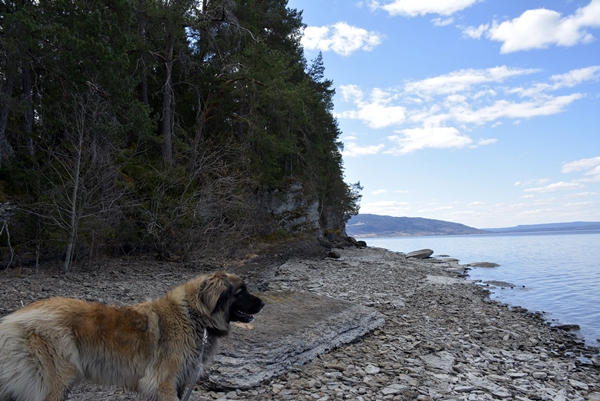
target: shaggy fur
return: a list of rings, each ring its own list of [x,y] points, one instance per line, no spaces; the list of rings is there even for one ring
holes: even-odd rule
[[[0,401],[63,401],[74,384],[83,378],[99,384],[112,385],[129,388],[154,401],[177,401],[183,394],[185,387],[193,377],[201,354],[204,328],[209,334],[202,361],[209,364],[217,350],[219,339],[228,334],[231,321],[250,322],[255,314],[262,310],[264,303],[258,298],[249,294],[242,279],[234,275],[221,272],[198,277],[171,290],[162,298],[126,307],[112,306],[67,298],[52,298],[36,302],[0,320]]]

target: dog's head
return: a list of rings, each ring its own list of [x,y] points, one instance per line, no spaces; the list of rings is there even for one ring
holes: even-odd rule
[[[233,321],[248,323],[254,320],[254,315],[260,312],[263,308],[265,304],[261,299],[249,293],[243,280],[236,275],[223,272],[217,272],[197,279],[197,297],[199,305],[205,313],[216,319],[220,317],[224,319],[228,323]]]

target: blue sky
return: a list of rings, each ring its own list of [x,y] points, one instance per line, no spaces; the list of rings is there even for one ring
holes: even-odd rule
[[[287,6],[303,11],[303,21],[307,25],[302,40],[306,57],[309,61],[322,52],[328,78],[333,80],[336,91],[334,110],[343,134],[346,182],[362,182],[361,213],[430,218],[457,222],[480,228],[571,221],[600,221],[600,0],[364,0],[290,0]]]

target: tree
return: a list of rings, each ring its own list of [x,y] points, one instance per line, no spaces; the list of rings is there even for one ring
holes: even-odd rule
[[[171,1],[149,0],[141,0],[137,11],[140,36],[143,49],[140,53],[141,74],[142,78],[141,93],[142,100],[147,103],[148,84],[147,69],[147,51],[162,66],[163,74],[160,91],[162,96],[160,111],[161,120],[160,127],[162,139],[162,156],[165,163],[174,164],[173,144],[175,129],[176,106],[178,94],[174,86],[179,82],[174,82],[177,73],[175,69],[178,63],[180,69],[194,70],[197,65],[191,65],[189,60],[201,58],[203,64],[214,54],[219,54],[219,49],[215,48],[217,41],[214,36],[225,26],[228,30],[240,28],[232,11],[236,3],[232,0],[213,1],[209,0],[175,0]]]
[[[64,136],[60,147],[48,150],[47,155],[48,164],[42,171],[42,186],[46,190],[32,210],[37,215],[45,219],[64,233],[66,247],[64,267],[65,274],[70,270],[77,238],[84,223],[118,211],[118,202],[124,193],[120,190],[118,170],[114,163],[115,159],[114,149],[110,141],[111,134],[116,130],[117,124],[109,111],[109,106],[93,89],[84,94],[73,97],[72,102],[65,107],[61,116],[64,126]]]

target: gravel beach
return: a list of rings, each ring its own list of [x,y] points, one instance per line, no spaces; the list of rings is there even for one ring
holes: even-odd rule
[[[240,274],[254,291],[299,291],[334,297],[374,308],[386,316],[385,325],[351,343],[336,349],[250,390],[222,391],[198,388],[191,397],[196,400],[457,400],[600,400],[600,362],[597,358],[598,349],[586,347],[576,334],[548,325],[540,314],[490,301],[488,289],[465,278],[465,267],[452,260],[408,258],[403,254],[376,248],[348,248],[339,250],[340,259],[322,258],[315,253],[309,257],[279,255],[264,266],[259,256],[240,263],[210,262],[187,265],[126,258],[105,264],[90,271],[62,274],[13,269],[0,272],[0,317],[36,300],[58,295],[116,304],[127,304],[161,296],[170,288],[202,273],[225,269]],[[106,389],[82,382],[69,397],[73,400],[138,400],[138,395],[119,389]],[[254,324],[260,325],[260,314]]]

